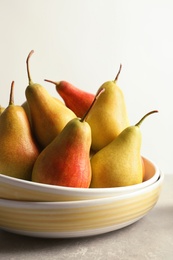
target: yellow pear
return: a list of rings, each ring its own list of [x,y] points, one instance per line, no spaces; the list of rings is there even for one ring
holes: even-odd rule
[[[73,118],[76,118],[76,115],[59,100],[53,98],[45,88],[39,84],[33,83],[30,75],[29,66],[29,60],[34,51],[31,51],[28,56],[26,61],[27,65],[27,69],[29,84],[26,89],[25,92],[26,97],[29,108],[31,120],[32,128],[35,136],[38,142],[42,148],[46,147],[62,130],[67,123]]]
[[[30,112],[29,106],[27,101],[23,102],[21,106],[22,106],[25,111],[26,114],[30,123],[30,126],[32,124],[31,121],[32,123]]]
[[[0,173],[9,176],[27,180],[30,180],[33,166],[39,154],[39,150],[32,135],[29,122],[26,113],[22,107],[14,104],[13,92],[14,86],[14,82],[12,82],[11,86],[10,99],[9,104],[3,112],[0,117]]]
[[[30,109],[27,101],[24,101],[21,105],[24,109],[28,117],[31,127],[32,127],[32,121],[30,111]],[[53,97],[56,101],[57,99],[58,104],[61,104],[65,106],[65,104],[60,100],[55,97]]]
[[[121,69],[121,64],[115,80],[106,82],[98,89],[105,89],[104,93],[100,97],[98,101],[87,118],[87,121],[91,127],[92,133],[92,149],[96,151],[101,149],[108,144],[118,136],[120,132],[126,128],[129,124],[129,120],[126,107],[125,99],[122,90],[118,87],[117,82]]]
[[[143,177],[144,171],[142,158],[140,153],[141,151],[142,135],[139,127],[143,120],[149,115],[158,111],[154,110],[146,114],[136,125],[127,127],[110,143],[102,149],[92,156],[91,160],[92,176],[91,186],[90,187],[94,188],[98,188],[119,187],[137,184],[143,182]]]
[[[0,116],[2,113],[5,109],[5,108],[0,105]]]

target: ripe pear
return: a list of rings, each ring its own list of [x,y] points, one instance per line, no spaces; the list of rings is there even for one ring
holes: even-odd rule
[[[90,186],[91,178],[90,152],[91,144],[91,129],[89,125],[85,120],[88,114],[96,100],[98,96],[98,94],[89,109],[86,113],[82,119],[76,118],[70,120],[61,132],[40,154],[37,159],[33,168],[32,177],[32,181],[37,182],[49,184],[62,186],[73,187],[88,188]]]
[[[0,117],[0,173],[9,176],[27,180],[31,180],[31,175],[33,166],[35,161],[39,154],[39,150],[32,135],[29,122],[26,114],[24,109],[20,106],[14,104],[14,82],[12,82],[11,87],[9,104],[3,112]]]
[[[99,88],[99,92],[101,89],[105,89],[104,93],[100,97],[98,101],[87,118],[87,121],[91,127],[92,133],[92,149],[96,151],[101,149],[108,144],[117,137],[120,133],[122,131],[129,125],[129,121],[124,95],[121,89],[118,87],[117,82],[121,69],[121,64],[120,68],[115,79],[115,80],[106,82]]]
[[[32,127],[36,138],[41,147],[44,148],[61,132],[64,127],[72,118],[76,118],[75,113],[64,105],[60,100],[53,98],[45,88],[39,84],[33,82],[30,75],[29,66],[29,60],[34,51],[31,51],[28,56],[26,61],[27,67],[27,71],[29,83],[25,91],[26,98],[29,106],[30,114],[32,123]]]
[[[50,80],[45,79],[45,81],[55,84],[56,88],[57,91],[64,101],[67,107],[71,109],[78,117],[82,118],[86,112],[89,108],[94,99],[95,94],[90,93],[78,88],[70,83],[66,81],[60,81],[58,82]]]
[[[31,127],[32,127],[32,121],[30,111],[30,109],[27,101],[24,101],[21,106],[23,107],[28,117]],[[53,97],[56,101],[57,99],[58,104],[65,105],[63,102],[55,97]]]
[[[127,127],[110,143],[102,149],[95,154],[91,159],[92,177],[91,186],[89,187],[96,188],[100,188],[119,187],[132,185],[140,183],[143,181],[144,167],[142,158],[140,152],[141,152],[142,134],[141,136],[140,126],[143,120],[149,115],[158,111],[154,110],[146,114],[136,125]]]
[[[5,108],[0,105],[0,116],[2,113],[5,109]]]
[[[26,101],[24,102],[23,102],[21,106],[22,106],[25,111],[25,112],[27,116],[31,126],[32,126],[32,121],[30,111],[29,106],[27,101]]]

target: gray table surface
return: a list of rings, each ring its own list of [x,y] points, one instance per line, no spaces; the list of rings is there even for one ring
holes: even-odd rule
[[[3,260],[40,260],[38,259],[45,260],[49,259],[51,260],[58,259],[62,260],[75,259],[79,259],[84,260],[88,259],[93,260],[107,260],[111,259],[118,260],[135,260],[133,259],[142,260],[173,260],[173,175],[169,174],[165,176],[162,192],[159,199],[155,206],[145,217],[133,224],[125,228],[108,233],[92,237],[88,237],[71,239],[48,239],[28,237],[10,233],[0,230],[0,259]]]

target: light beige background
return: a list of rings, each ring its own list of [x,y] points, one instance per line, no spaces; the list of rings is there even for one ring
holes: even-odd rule
[[[25,99],[25,89],[27,85],[26,58],[31,49],[36,50],[31,60],[31,72],[33,80],[42,84],[54,95],[58,96],[53,86],[44,82],[44,78],[56,80],[66,80],[83,89],[95,93],[100,85],[105,81],[114,79],[121,62],[123,67],[119,80],[119,85],[124,92],[129,113],[131,124],[135,124],[144,114],[153,109],[158,109],[159,113],[151,116],[140,126],[143,135],[142,154],[155,161],[165,173],[173,173],[173,93],[173,31],[172,27],[173,21],[173,0],[147,0],[143,1],[137,0],[89,0],[85,1],[75,0],[0,0],[0,103],[3,107],[8,105],[9,92],[11,81],[15,80],[15,104],[22,104]]]

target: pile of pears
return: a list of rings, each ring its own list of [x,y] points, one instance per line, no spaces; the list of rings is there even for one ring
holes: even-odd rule
[[[67,81],[56,81],[45,79],[45,81],[54,84],[60,98],[52,96],[45,87],[32,81],[29,68],[30,58],[34,51],[32,50],[28,55],[26,61],[27,74],[29,83],[25,90],[26,101],[20,105],[14,104],[14,81],[12,81],[10,91],[9,103],[6,108],[0,107],[0,174],[2,174],[21,179],[40,183],[70,187],[85,188],[103,188],[127,186],[141,183],[145,177],[145,167],[141,153],[141,148],[142,138],[140,129],[140,125],[147,116],[158,111],[157,110],[149,111],[136,125],[130,125],[124,95],[122,91],[117,84],[118,79],[121,69],[121,64],[117,75],[114,80],[103,83],[99,88],[96,94],[90,93],[78,88]]]

